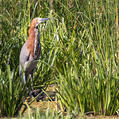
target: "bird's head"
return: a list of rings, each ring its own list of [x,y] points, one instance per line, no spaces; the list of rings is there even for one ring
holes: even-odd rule
[[[46,21],[50,19],[48,18],[34,18],[31,23],[30,27],[34,28],[39,26],[41,23]]]

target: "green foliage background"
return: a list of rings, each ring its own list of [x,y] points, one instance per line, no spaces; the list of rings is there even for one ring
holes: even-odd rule
[[[66,108],[66,110],[76,115],[80,112],[84,113],[92,111],[96,114],[103,114],[107,115],[118,114],[116,112],[119,108],[119,64],[116,59],[117,57],[116,53],[117,49],[116,14],[116,6],[118,6],[119,2],[118,0],[53,0],[1,0],[0,17],[0,29],[1,27],[0,36],[1,36],[0,43],[0,81],[4,82],[5,79],[13,79],[8,76],[14,71],[18,72],[17,68],[19,64],[19,54],[23,43],[27,40],[28,36],[27,32],[30,25],[31,20],[36,17],[49,17],[52,19],[45,24],[40,25],[40,35],[42,47],[42,54],[40,58],[38,66],[34,76],[34,88],[38,88],[45,87],[49,84],[56,83],[58,88],[57,87],[58,97],[62,104],[62,106]],[[0,109],[7,110],[1,98],[0,104],[4,106]],[[6,111],[6,115],[12,116],[16,114],[14,112],[10,115],[11,112]],[[7,66],[11,67],[9,72],[7,74]],[[3,83],[1,83],[0,90],[5,92],[2,88]],[[16,80],[19,80],[19,76],[15,74]],[[6,94],[8,93],[6,90]],[[19,90],[19,94],[21,93]],[[2,95],[5,93],[1,93]]]

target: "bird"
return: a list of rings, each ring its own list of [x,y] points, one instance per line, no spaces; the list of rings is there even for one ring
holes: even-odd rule
[[[34,69],[36,68],[41,52],[40,36],[39,30],[39,26],[41,23],[46,21],[50,19],[48,18],[41,18],[37,17],[35,18],[31,21],[30,27],[28,31],[28,40],[26,40],[26,41],[23,45],[21,49],[21,51],[19,57],[19,75],[21,76],[24,71],[23,80],[23,82],[25,85],[28,78],[29,75],[32,81],[32,84],[33,82],[33,77]],[[32,85],[32,91],[33,89],[33,84]]]

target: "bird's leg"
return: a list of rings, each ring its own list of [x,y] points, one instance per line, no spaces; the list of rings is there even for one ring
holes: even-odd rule
[[[29,94],[30,97],[32,97],[34,91],[33,84],[33,73],[30,74],[31,84],[31,90]]]
[[[31,77],[31,86],[32,92],[34,90],[33,85],[33,74],[32,72],[30,79]]]
[[[25,85],[26,83],[26,81],[27,77],[24,73],[23,77],[23,81]]]
[[[26,85],[26,91],[29,96],[29,89],[27,85],[26,84],[27,80],[28,76],[29,75],[25,73],[23,76],[23,81],[25,86]]]

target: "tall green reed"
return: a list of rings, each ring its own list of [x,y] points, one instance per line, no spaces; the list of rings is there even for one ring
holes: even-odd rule
[[[11,117],[16,116],[18,115],[20,110],[23,105],[24,102],[26,98],[27,95],[28,97],[28,92],[26,92],[30,90],[30,83],[24,84],[22,80],[19,76],[18,72],[18,68],[15,69],[11,71],[10,67],[8,64],[6,67],[6,71],[4,72],[2,72],[1,68],[0,71],[0,115],[3,116]],[[29,89],[27,90],[26,91],[26,86]]]
[[[118,89],[119,87],[118,64],[116,61],[116,56],[115,58],[116,50],[116,44],[117,40],[115,36],[116,30],[113,29],[115,25],[115,15],[116,7],[114,3],[114,2],[105,1],[105,2],[101,1],[99,2],[95,1],[90,1],[90,3],[88,6],[88,16],[89,22],[85,24],[85,29],[80,31],[79,34],[80,37],[76,37],[76,33],[75,31],[70,34],[70,38],[68,42],[62,45],[68,44],[64,51],[62,53],[60,52],[62,56],[64,55],[62,59],[62,72],[61,72],[59,67],[57,67],[57,68],[59,75],[56,76],[59,81],[60,82],[58,86],[60,87],[58,90],[59,96],[62,102],[68,110],[70,110],[81,111],[82,113],[92,111],[96,114],[96,113],[101,114],[105,114],[110,115],[115,114],[119,107],[118,98],[119,98]],[[65,53],[68,54],[67,59],[65,58]],[[86,23],[85,19],[84,20]]]

